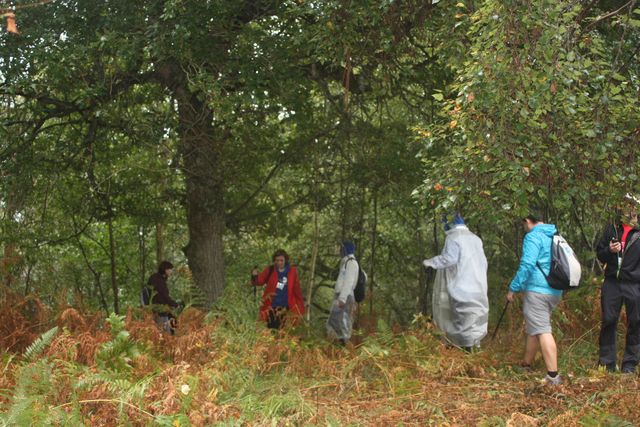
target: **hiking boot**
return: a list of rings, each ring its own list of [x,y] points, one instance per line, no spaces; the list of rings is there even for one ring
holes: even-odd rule
[[[636,370],[636,366],[631,364],[623,364],[622,368],[621,370],[622,374],[635,374]]]
[[[544,379],[546,384],[549,385],[553,386],[557,386],[562,384],[562,380],[559,374],[555,377],[551,377],[547,374]]]

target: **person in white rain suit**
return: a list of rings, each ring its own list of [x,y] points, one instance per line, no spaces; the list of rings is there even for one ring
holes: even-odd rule
[[[433,319],[435,323],[445,334],[448,341],[452,344],[469,351],[474,347],[479,347],[481,339],[486,336],[487,332],[489,306],[487,292],[487,262],[481,239],[469,230],[460,214],[456,213],[454,217],[454,225],[450,228],[445,218],[446,239],[442,254],[426,260],[422,264],[427,268],[433,268],[437,270],[433,294]]]
[[[334,296],[326,326],[329,337],[337,339],[340,343],[345,344],[350,340],[352,332],[354,314],[356,302],[355,303],[354,290],[358,282],[359,270],[359,264],[355,257],[355,245],[350,241],[343,241],[340,246],[340,253],[341,259],[339,269],[339,273],[334,290]]]

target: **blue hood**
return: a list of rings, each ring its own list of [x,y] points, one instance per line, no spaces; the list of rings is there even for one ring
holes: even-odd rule
[[[544,294],[558,295],[562,295],[562,291],[554,289],[549,286],[545,277],[550,271],[552,259],[551,250],[552,240],[557,231],[556,226],[552,224],[538,224],[530,232],[526,234],[523,240],[523,249],[519,267],[517,272],[509,287],[512,292],[532,292]]]
[[[341,243],[341,257],[347,256],[353,254],[355,254],[355,244],[350,241],[346,240]]]
[[[557,229],[555,225],[551,224],[540,224],[535,226],[532,230],[532,232],[541,232],[547,236],[552,238],[557,232]]]

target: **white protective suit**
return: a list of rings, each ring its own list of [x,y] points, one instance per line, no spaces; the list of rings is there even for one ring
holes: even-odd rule
[[[339,273],[334,290],[334,296],[326,326],[328,335],[342,340],[349,340],[352,334],[353,320],[355,305],[354,290],[358,281],[359,267],[356,257],[353,254],[343,257],[340,263]],[[341,308],[339,302],[343,304]]]
[[[480,342],[487,332],[489,306],[487,292],[487,261],[484,253],[481,239],[473,233],[464,225],[457,225],[446,232],[446,239],[442,254],[424,261],[425,267],[431,267],[437,270],[434,287],[432,303],[434,323],[445,333],[448,340],[453,344],[460,347],[472,347],[479,346]]]

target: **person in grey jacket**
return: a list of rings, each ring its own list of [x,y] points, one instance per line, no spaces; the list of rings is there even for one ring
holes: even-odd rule
[[[351,338],[355,304],[354,291],[357,283],[359,271],[359,266],[355,256],[355,245],[349,241],[342,241],[340,248],[340,254],[342,258],[340,262],[339,273],[334,290],[334,297],[327,322],[327,332],[329,336],[339,340],[342,344],[346,344]]]

